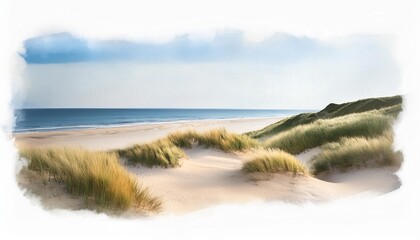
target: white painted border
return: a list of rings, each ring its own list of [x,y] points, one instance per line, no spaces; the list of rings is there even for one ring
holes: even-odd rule
[[[0,181],[2,188],[0,195],[0,239],[14,239],[21,236],[33,239],[83,239],[91,238],[114,239],[119,236],[152,239],[164,238],[177,239],[228,239],[235,238],[256,239],[271,238],[280,239],[290,237],[294,239],[352,239],[356,238],[391,239],[416,239],[420,234],[416,228],[419,222],[419,170],[418,137],[420,120],[418,86],[420,66],[419,62],[420,10],[418,1],[335,1],[331,0],[265,1],[246,2],[242,1],[125,1],[61,1],[46,0],[34,1],[0,1],[0,78],[0,125],[10,130],[13,122],[10,104],[12,87],[20,82],[15,70],[20,64],[15,54],[21,47],[22,40],[41,33],[66,30],[91,38],[125,37],[131,39],[144,39],[164,41],[180,33],[193,32],[198,37],[211,37],[215,29],[236,28],[244,30],[248,38],[257,41],[277,30],[293,34],[324,38],[362,33],[378,34],[383,33],[395,34],[398,41],[396,52],[403,74],[401,92],[406,94],[404,110],[401,121],[396,128],[397,134],[396,146],[404,151],[405,162],[399,174],[404,184],[399,190],[376,198],[369,198],[363,194],[352,198],[327,204],[298,206],[281,203],[267,203],[259,202],[236,206],[229,205],[208,209],[182,216],[170,216],[147,219],[111,219],[105,215],[88,212],[44,211],[38,205],[36,200],[23,197],[23,193],[17,188],[14,176],[16,165],[16,152],[9,134],[3,129],[0,133]]]

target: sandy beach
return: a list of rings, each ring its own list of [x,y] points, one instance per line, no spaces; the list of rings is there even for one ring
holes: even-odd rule
[[[172,168],[148,167],[127,164],[121,159],[123,166],[137,178],[141,184],[149,189],[150,193],[163,200],[163,213],[179,214],[189,212],[224,203],[240,203],[252,201],[280,201],[298,204],[308,202],[318,203],[340,198],[367,191],[377,194],[383,194],[399,188],[400,184],[398,177],[394,174],[398,168],[387,167],[368,169],[343,173],[337,172],[320,179],[308,175],[287,173],[283,174],[261,175],[244,174],[241,170],[242,164],[248,160],[252,152],[237,152],[227,153],[217,149],[209,149],[198,146],[185,150],[187,157],[182,159],[180,167]],[[23,133],[15,134],[16,145],[20,147],[37,147],[58,146],[87,148],[91,150],[105,150],[126,147],[132,144],[148,142],[165,136],[169,133],[174,131],[192,129],[199,131],[223,127],[232,132],[240,133],[260,129],[279,120],[278,118],[264,118],[258,119],[212,120],[139,125],[137,126],[49,132]],[[43,204],[48,208],[55,208],[82,209],[86,207],[83,199],[72,196],[66,193],[63,185],[53,181],[46,182],[34,175],[24,171],[18,177],[19,184],[40,198]],[[319,153],[319,148],[314,148],[295,156],[305,165],[315,155]]]
[[[44,147],[55,146],[78,147],[87,148],[91,150],[106,150],[116,148],[122,148],[133,144],[149,142],[165,136],[171,132],[192,129],[202,131],[217,128],[224,128],[232,132],[238,133],[242,133],[259,129],[276,122],[282,118],[255,118],[251,119],[214,120],[202,120],[166,123],[140,124],[134,126],[120,127],[112,127],[92,129],[71,130],[42,132],[14,133],[15,142],[18,147]]]

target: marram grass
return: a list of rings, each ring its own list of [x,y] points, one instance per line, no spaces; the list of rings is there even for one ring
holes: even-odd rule
[[[23,149],[20,153],[22,157],[26,158],[29,162],[28,169],[47,173],[55,179],[65,184],[66,189],[71,195],[82,196],[86,199],[93,198],[95,203],[95,207],[99,210],[106,209],[121,211],[133,208],[152,211],[159,210],[161,206],[161,202],[158,198],[150,196],[146,188],[141,188],[135,178],[120,165],[116,154],[103,152],[91,152],[86,150],[69,148],[51,148],[47,149]]]
[[[168,167],[175,167],[180,165],[179,159],[185,157],[186,157],[184,151],[176,146],[171,142],[167,140],[158,140],[151,143],[134,145],[134,146],[118,151],[119,155],[123,157],[127,158],[130,163],[139,163],[143,165],[148,167],[159,166],[167,168]]]
[[[244,163],[242,167],[242,170],[247,173],[285,173],[289,172],[294,173],[301,173],[306,174],[308,172],[305,166],[297,159],[292,155],[288,153],[281,150],[277,150],[269,149],[265,150],[261,149],[256,152],[251,160]]]
[[[190,148],[194,145],[193,144],[198,142],[199,137],[200,137],[197,131],[193,130],[189,130],[185,131],[179,131],[173,132],[168,135],[166,139],[171,143],[176,146],[180,148]]]
[[[198,134],[198,144],[206,147],[213,148],[217,148],[227,152],[232,151],[240,151],[256,147],[259,143],[255,140],[245,135],[241,135],[229,132],[223,128],[219,129],[212,130]]]
[[[165,138],[156,141],[151,143],[143,144],[138,144],[122,150],[118,150],[119,155],[128,159],[129,162],[134,163],[139,163],[148,167],[159,166],[167,168],[168,167],[176,167],[180,165],[179,160],[187,155],[185,153],[181,148],[191,148],[194,144],[210,148],[217,148],[226,152],[247,150],[260,144],[255,140],[245,135],[241,135],[229,132],[222,128],[208,131],[200,133],[196,131],[192,130],[181,132],[175,132],[170,134]]]
[[[223,128],[219,129],[215,129],[200,133],[196,131],[191,130],[184,132],[175,132],[168,135],[167,139],[175,145],[179,147],[186,148],[191,148],[194,143],[209,148],[217,148],[226,152],[233,151],[239,151],[248,149],[254,147],[256,147],[259,143],[255,140],[245,135],[242,135],[229,132],[226,129]]]
[[[402,160],[402,154],[399,152],[395,152],[392,147],[392,139],[388,133],[384,135],[376,138],[366,138],[362,137],[352,138],[344,138],[338,142],[330,143],[327,144],[322,147],[322,152],[311,160],[311,172],[315,175],[325,172],[327,173],[334,170],[345,171],[349,169],[362,167],[390,165],[400,165]]]
[[[370,112],[352,114],[330,119],[321,119],[309,124],[301,125],[279,134],[269,139],[264,143],[264,147],[269,148],[278,148],[293,154],[297,154],[307,149],[318,147],[326,143],[339,141],[343,137],[374,137],[382,135],[386,131],[391,129],[392,118],[384,115],[375,110]]]
[[[289,130],[294,127],[311,123],[320,119],[330,119],[355,113],[361,113],[376,110],[380,113],[388,116],[396,118],[402,110],[402,106],[403,100],[402,96],[393,96],[391,97],[384,97],[363,99],[347,103],[337,104],[331,103],[322,110],[315,113],[303,113],[285,118],[275,123],[265,127],[262,129],[246,133],[249,136],[260,139],[266,139],[272,136]]]

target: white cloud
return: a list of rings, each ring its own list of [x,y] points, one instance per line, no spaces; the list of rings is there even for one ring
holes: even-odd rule
[[[392,46],[389,36],[373,36],[366,35],[344,37],[327,41],[316,41],[312,39],[305,39],[304,43],[290,36],[284,41],[275,37],[268,39],[262,44],[240,50],[245,56],[237,56],[233,59],[218,56],[209,60],[185,61],[184,55],[198,54],[189,48],[192,53],[183,53],[179,60],[175,62],[162,60],[158,62],[146,63],[135,61],[71,63],[61,64],[28,64],[23,75],[26,88],[26,92],[15,99],[19,103],[26,96],[23,107],[104,107],[165,108],[169,107],[182,108],[212,108],[319,109],[331,102],[339,103],[364,98],[400,94],[400,72],[392,54]],[[204,55],[213,57],[213,45],[229,42],[232,36],[224,36],[229,39],[220,39],[207,46]],[[254,49],[262,49],[264,61],[248,60],[247,52],[253,56],[260,55]],[[295,51],[294,47],[307,48],[305,54],[300,50]],[[158,50],[155,57],[162,57]],[[281,49],[273,54],[273,49]],[[177,49],[177,45],[170,48]]]

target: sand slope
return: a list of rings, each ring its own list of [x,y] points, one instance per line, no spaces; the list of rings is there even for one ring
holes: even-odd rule
[[[249,175],[241,172],[242,163],[250,158],[250,153],[226,153],[219,150],[196,147],[185,151],[189,158],[182,160],[182,166],[177,168],[149,168],[124,164],[128,171],[132,172],[142,184],[150,189],[151,194],[161,197],[164,202],[162,214],[169,213],[184,213],[223,203],[240,203],[252,201],[283,201],[292,203],[319,202],[335,199],[367,191],[373,191],[379,195],[399,188],[400,182],[395,173],[398,169],[389,167],[370,169],[361,169],[343,173],[339,172],[324,176],[322,180],[310,176],[286,174],[262,175]],[[91,150],[117,148],[140,142],[147,142],[164,136],[172,131],[193,128],[199,131],[213,128],[224,127],[229,130],[239,133],[258,129],[279,119],[242,119],[240,120],[212,120],[177,123],[142,125],[130,127],[35,133],[15,134],[17,145],[34,147],[47,146],[83,147]],[[21,187],[28,190],[27,194],[32,194],[39,197],[42,203],[48,208],[84,209],[89,202],[79,197],[73,197],[66,193],[63,185],[54,181],[47,181],[36,173],[24,169],[18,176],[18,182]],[[304,152],[295,156],[306,165],[312,157],[320,152],[319,147]]]
[[[348,196],[366,191],[372,191],[378,194],[386,193],[399,188],[400,184],[399,178],[394,174],[397,169],[389,167],[359,170],[343,173],[338,172],[327,176],[322,180],[310,176],[287,174],[255,175],[246,174],[241,171],[242,163],[250,157],[250,153],[227,153],[214,149],[207,149],[200,147],[186,150],[189,159],[182,159],[182,167],[172,168],[149,168],[138,165],[132,165],[126,164],[122,161],[127,170],[136,175],[140,183],[149,188],[151,194],[160,197],[164,201],[162,214],[171,213],[177,214],[189,212],[220,204],[239,203],[254,201],[280,201],[298,204],[306,202],[322,202]],[[84,209],[87,205],[81,197],[74,197],[67,194],[63,185],[53,180],[47,181],[37,173],[24,169],[18,176],[19,185],[28,190],[28,194],[38,196],[46,208],[62,208],[75,210]],[[306,157],[312,153],[304,153]]]
[[[274,174],[269,178],[262,176],[259,181],[254,180],[260,176],[244,174],[241,170],[242,163],[250,156],[244,153],[227,153],[214,149],[206,149],[197,147],[190,150],[185,150],[190,159],[183,160],[181,167],[168,169],[160,168],[148,168],[140,166],[126,166],[129,171],[137,175],[140,181],[155,195],[164,198],[164,211],[172,213],[183,213],[223,203],[238,203],[256,200],[277,201],[284,201],[293,203],[314,202],[320,202],[346,196],[367,190],[380,191],[380,189],[387,189],[383,192],[391,191],[399,187],[398,179],[393,173],[394,169],[374,169],[364,170],[365,181],[381,178],[382,186],[371,184],[363,184],[359,185],[355,179],[359,178],[360,174],[349,173],[336,182],[323,181],[310,176],[287,174]],[[373,172],[372,179],[368,176]]]

